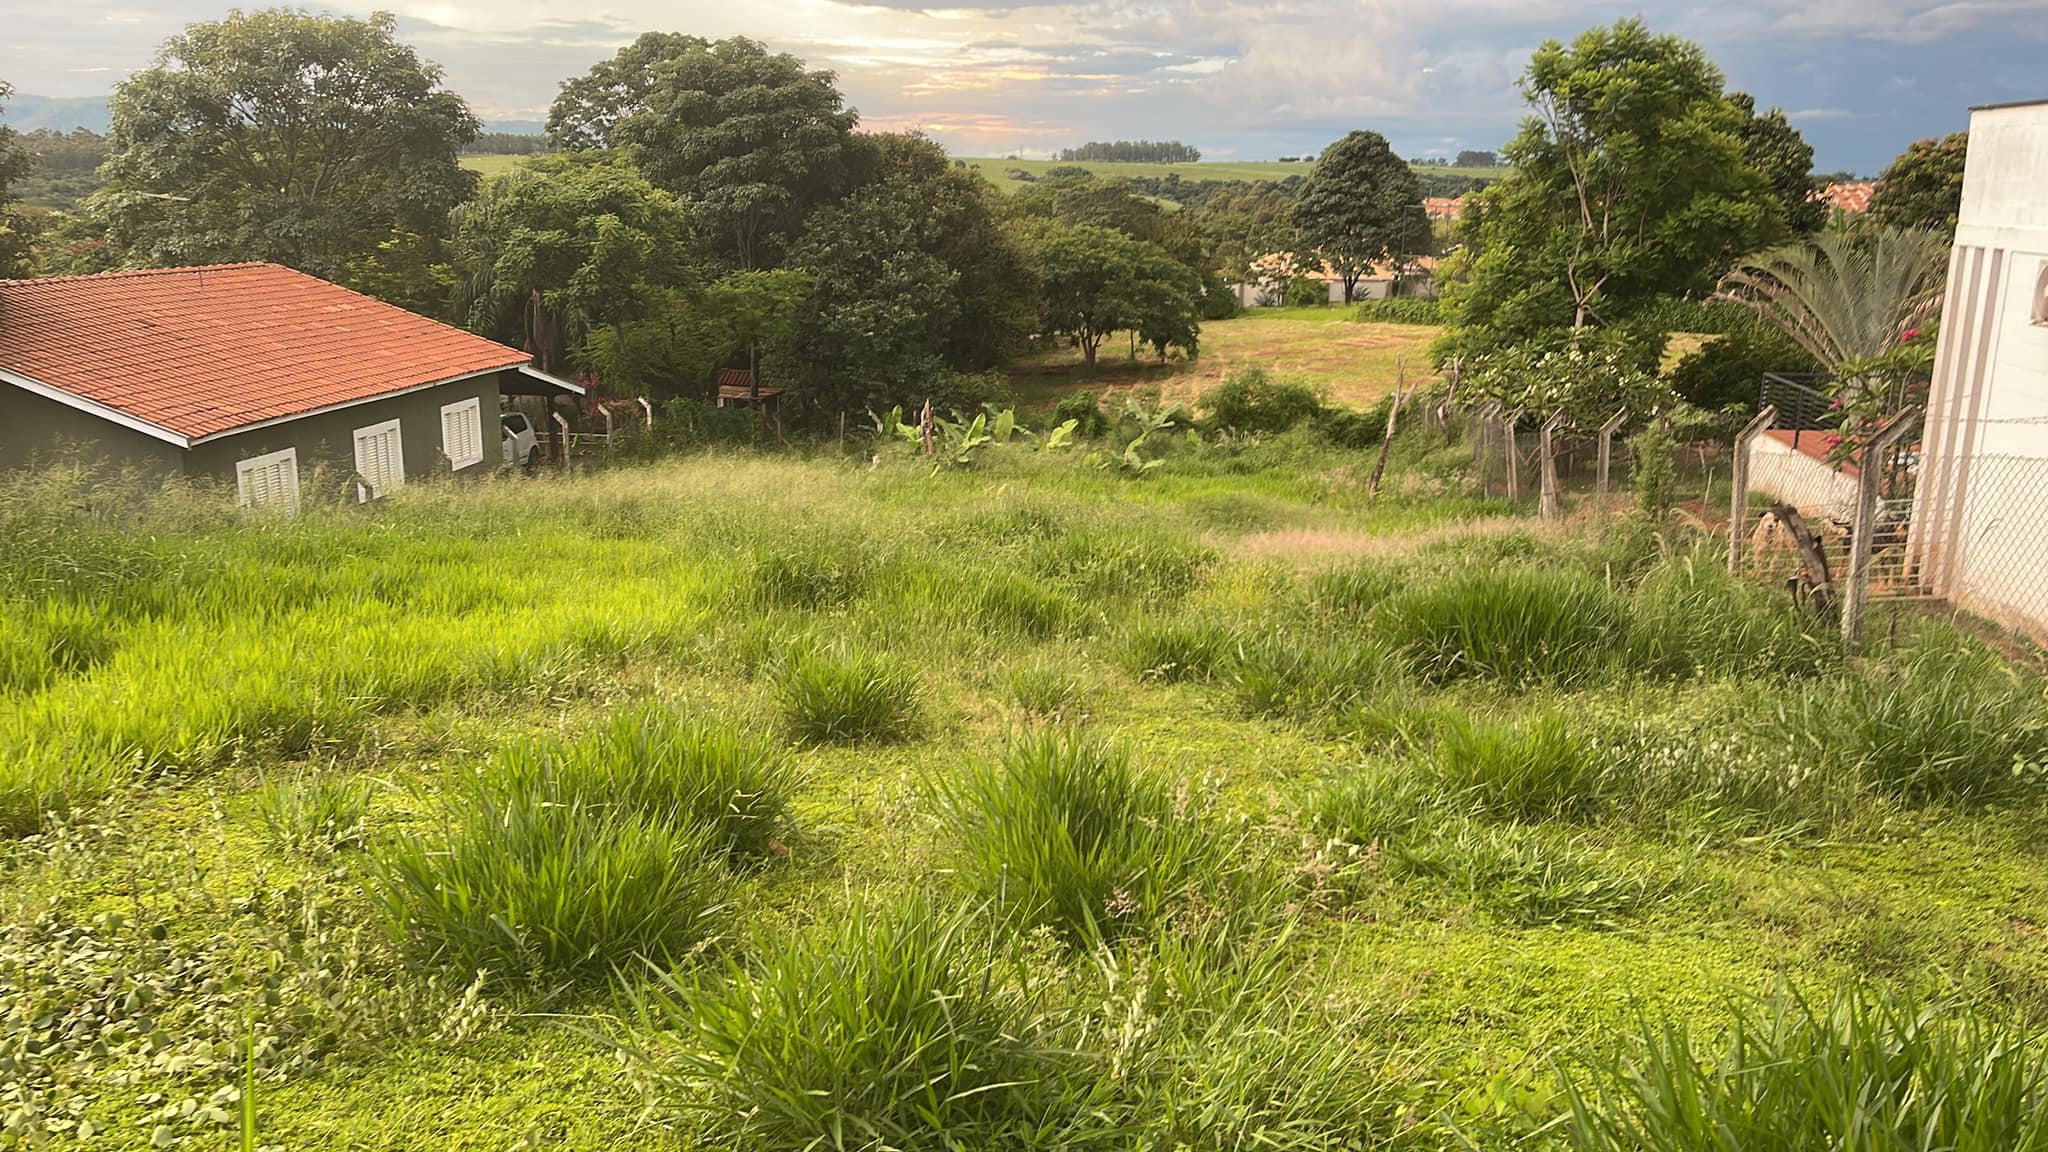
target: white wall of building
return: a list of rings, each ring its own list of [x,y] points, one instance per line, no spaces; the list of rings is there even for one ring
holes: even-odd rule
[[[1972,116],[1964,195],[1945,302],[1914,514],[1914,548],[1923,584],[1962,606],[2048,636],[2048,328],[2040,294],[2048,289],[2048,101],[2037,104],[1976,110]]]

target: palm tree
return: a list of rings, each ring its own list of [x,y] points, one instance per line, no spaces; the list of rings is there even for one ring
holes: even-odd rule
[[[1715,296],[1747,305],[1806,349],[1831,372],[1849,364],[1866,361],[1897,346],[1903,335],[1939,311],[1950,241],[1941,233],[1924,229],[1877,229],[1855,234],[1834,230],[1743,258],[1722,281]]]

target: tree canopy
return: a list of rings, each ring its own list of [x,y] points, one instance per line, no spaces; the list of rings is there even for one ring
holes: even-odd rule
[[[1445,304],[1464,348],[1529,338],[1548,329],[1622,325],[1659,296],[1706,293],[1734,257],[1778,239],[1785,228],[1780,202],[1762,175],[1749,163],[1742,138],[1745,116],[1722,91],[1722,77],[1697,45],[1674,36],[1657,36],[1632,19],[1584,33],[1570,45],[1549,40],[1536,52],[1520,86],[1535,111],[1506,151],[1511,173],[1471,205],[1461,230],[1474,251],[1461,283],[1451,284]]]
[[[1411,250],[1428,237],[1429,225],[1421,204],[1422,186],[1406,162],[1396,155],[1380,133],[1360,130],[1349,133],[1324,151],[1292,209],[1291,218],[1300,235],[1302,246],[1313,249],[1343,281],[1346,304],[1352,302],[1357,282],[1377,263]]]
[[[30,251],[26,231],[19,224],[12,208],[15,186],[33,170],[36,159],[23,145],[14,129],[0,121],[0,278],[27,275],[30,265]],[[14,91],[9,83],[0,80],[0,111]]]
[[[1781,110],[1775,107],[1760,115],[1756,112],[1754,98],[1738,91],[1729,98],[1745,118],[1738,132],[1746,160],[1767,181],[1789,231],[1803,236],[1820,230],[1827,222],[1828,206],[1814,196],[1816,185],[1812,171],[1813,150]]]
[[[1892,162],[1881,176],[1870,203],[1869,221],[1879,226],[1896,229],[1938,229],[1952,236],[1957,226],[1963,190],[1964,170],[1968,147],[1968,132],[1958,132],[1943,138],[1918,141]]]
[[[741,37],[711,42],[698,37],[650,33],[564,87],[549,116],[549,133],[564,146],[623,146],[655,185],[676,194],[688,208],[708,256],[740,269],[772,266],[799,230],[805,213],[843,193],[850,184],[850,135],[858,114],[844,107],[832,72],[807,70],[801,60]]]
[[[480,129],[462,98],[441,87],[442,71],[393,38],[394,18],[383,12],[361,21],[272,8],[193,25],[167,41],[152,65],[119,85],[113,98],[107,186],[88,202],[87,212],[103,222],[126,262],[155,265],[265,259],[344,281],[349,265],[403,232],[438,242],[445,234],[448,212],[472,193],[477,177],[460,166],[456,154]]]
[[[1026,241],[1040,288],[1042,332],[1072,337],[1092,367],[1102,342],[1114,331],[1131,330],[1162,354],[1176,346],[1192,354],[1196,350],[1202,285],[1195,273],[1157,245],[1102,226],[1041,221],[1028,228]]]
[[[540,157],[486,182],[477,198],[457,213],[456,245],[466,323],[473,331],[529,349],[546,369],[560,370],[570,352],[595,329],[638,318],[647,312],[650,291],[686,284],[689,273],[682,257],[688,241],[687,218],[674,197],[654,187],[616,153],[582,152]]]

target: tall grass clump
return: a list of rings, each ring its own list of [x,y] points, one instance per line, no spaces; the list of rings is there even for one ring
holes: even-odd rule
[[[1374,631],[1400,651],[1418,676],[1438,683],[1479,676],[1515,685],[1543,682],[1567,684],[1588,682],[1608,673],[1626,636],[1627,615],[1624,601],[1597,579],[1573,571],[1511,567],[1458,569],[1440,580],[1415,584],[1381,602],[1373,614]]]
[[[821,930],[783,939],[751,964],[734,963],[723,973],[668,978],[638,999],[643,1031],[674,1040],[640,1053],[659,1080],[674,1088],[677,1106],[699,1113],[717,1147],[875,1149],[1054,1148],[1071,1145],[1069,1127],[1087,1122],[1088,1099],[1069,1094],[1085,1059],[1042,1033],[1046,1015],[1035,1003],[1050,980],[1034,988],[1016,940],[968,911],[941,908],[922,896],[893,909],[876,910],[863,898]]]
[[[1846,677],[1815,683],[1794,699],[1782,720],[1802,754],[1851,773],[1877,791],[1911,802],[1982,803],[2048,784],[2048,714],[2041,677],[2013,668],[1987,652],[1923,647],[1904,649],[1893,658],[1868,665]]]
[[[1031,716],[1042,718],[1074,717],[1085,703],[1086,688],[1065,662],[1042,657],[1034,657],[1013,664],[1004,671],[1000,685],[1011,704]]]
[[[396,934],[414,953],[428,959],[519,976],[576,978],[642,958],[671,964],[708,939],[733,888],[730,866],[766,855],[784,811],[791,773],[783,758],[761,743],[716,725],[688,721],[657,708],[632,709],[580,737],[515,746],[453,792],[440,836],[402,840],[375,855],[372,889]]]
[[[1817,614],[1794,604],[1790,598],[1729,574],[1724,567],[1696,553],[1662,560],[1646,574],[1633,591],[1627,660],[1632,668],[1651,674],[1670,677],[1711,676],[1812,677],[1839,664],[1840,648],[1833,632]]]
[[[1238,703],[1249,714],[1302,717],[1331,716],[1378,696],[1400,694],[1408,682],[1398,656],[1367,633],[1335,631],[1314,637],[1270,632],[1242,642],[1229,666],[1229,677]]]
[[[667,824],[701,826],[721,852],[737,863],[767,857],[784,820],[796,773],[787,756],[771,743],[718,723],[688,718],[661,706],[641,706],[621,711],[596,728],[569,739],[539,741],[507,749],[496,758],[490,770],[495,788],[525,790],[591,806],[618,806]]]
[[[881,654],[854,651],[844,646],[787,653],[775,675],[777,698],[788,730],[798,739],[822,743],[878,742],[907,739],[917,728],[923,691],[917,671]]]
[[[320,856],[363,844],[364,820],[377,785],[369,779],[330,773],[301,773],[288,778],[264,777],[255,792],[256,809],[275,842],[288,849]]]
[[[1515,721],[1471,712],[1448,716],[1438,728],[1438,743],[1426,770],[1432,783],[1461,807],[1491,816],[1527,821],[1587,818],[1603,806],[1609,786],[1609,763],[1601,748],[1587,737],[1579,720],[1560,711],[1545,710]]]
[[[1226,660],[1234,643],[1229,629],[1209,619],[1144,619],[1134,622],[1121,634],[1118,652],[1119,661],[1126,670],[1140,679],[1168,683],[1212,680]]]
[[[30,744],[18,758],[0,758],[0,839],[24,836],[39,832],[51,817],[61,817],[100,802],[133,774],[117,760],[108,757],[71,755],[69,750],[50,750],[46,755]]]
[[[713,829],[649,817],[626,805],[565,795],[544,778],[499,786],[472,785],[453,807],[440,836],[400,840],[376,852],[370,889],[399,942],[419,959],[516,980],[576,979],[633,964],[641,958],[674,964],[713,934],[732,887]]]
[[[2016,1017],[1850,986],[1820,1005],[1789,993],[1735,1013],[1722,1040],[1701,1045],[1681,1026],[1644,1021],[1627,1044],[1592,1058],[1590,1070],[1565,1076],[1570,1109],[1565,1131],[1575,1152],[1797,1152],[1814,1149],[1870,1150],[1921,1149],[1960,1152],[2025,1152],[2048,1148],[2048,1047],[2036,1026]]]
[[[751,562],[751,588],[756,602],[773,607],[816,609],[841,607],[860,596],[874,581],[876,561],[852,545],[825,540],[805,531],[794,531],[783,539],[756,549]]]
[[[1075,729],[1036,731],[1013,739],[997,761],[980,763],[932,786],[957,849],[956,866],[967,887],[1022,925],[1053,925],[1073,941],[1089,942],[1154,925],[1198,896],[1220,895],[1229,883],[1231,849],[1217,834],[1197,820],[1188,798],[1159,776],[1137,768],[1126,748]]]

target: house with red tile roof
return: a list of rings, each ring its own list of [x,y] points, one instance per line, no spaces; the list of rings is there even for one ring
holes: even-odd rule
[[[0,469],[80,456],[168,475],[234,480],[243,505],[297,507],[300,481],[321,465],[368,496],[381,496],[415,479],[442,472],[485,472],[501,463],[499,410],[503,396],[582,394],[582,387],[530,368],[528,354],[282,266],[254,263],[0,282]]]
[[[1809,199],[1826,203],[1832,212],[1844,215],[1858,215],[1868,211],[1877,186],[1876,182],[1857,182],[1853,183],[1835,183],[1811,193]]]

